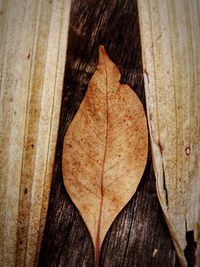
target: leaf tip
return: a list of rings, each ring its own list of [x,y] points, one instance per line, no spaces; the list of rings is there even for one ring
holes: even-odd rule
[[[99,48],[99,63],[101,63],[105,62],[105,58],[106,58],[110,59],[109,58],[107,54],[104,46],[102,45],[100,45]]]
[[[102,45],[100,45],[99,48],[99,54],[106,54],[105,47]]]

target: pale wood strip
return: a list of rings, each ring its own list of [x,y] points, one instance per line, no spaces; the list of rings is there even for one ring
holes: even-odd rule
[[[140,26],[142,45],[143,63],[148,120],[150,132],[155,174],[157,181],[157,190],[160,202],[162,207],[176,248],[183,266],[186,266],[186,261],[183,252],[186,246],[186,231],[194,231],[195,240],[199,239],[200,204],[200,101],[200,5],[198,0],[191,1],[187,0],[180,0],[174,1],[166,0],[162,1],[152,0],[138,0]]]
[[[44,225],[48,201],[57,135],[61,101],[66,52],[70,4],[70,0],[49,1],[45,0],[9,0],[0,0],[0,31],[2,38],[0,43],[1,97],[1,155],[0,220],[0,266],[36,266]]]

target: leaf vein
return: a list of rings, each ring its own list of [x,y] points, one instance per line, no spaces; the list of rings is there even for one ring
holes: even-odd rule
[[[80,143],[73,138],[71,140],[79,146],[86,156],[87,156],[95,162],[98,166],[102,168],[102,165],[94,158],[87,153],[80,144]],[[87,143],[90,145],[88,142]]]
[[[96,133],[97,132],[93,130],[95,129],[90,126],[90,122],[88,118],[88,116],[84,111],[82,108],[81,111],[82,114],[86,119],[88,123],[88,125],[92,132],[103,142],[105,141]],[[101,118],[101,119],[106,125],[107,122]]]
[[[125,175],[125,172],[124,172],[119,176],[117,177],[111,182],[106,186],[106,189],[108,189],[112,184],[118,180],[123,176]]]
[[[100,197],[88,187],[75,176],[75,175],[68,171],[69,175],[71,175],[73,178],[75,180],[82,186],[86,188],[90,193],[94,195],[98,198]]]
[[[125,160],[129,157],[132,157],[130,156],[134,153],[132,152],[130,153],[126,156],[121,159],[110,167],[104,171],[104,176],[105,174],[106,173],[120,163]]]

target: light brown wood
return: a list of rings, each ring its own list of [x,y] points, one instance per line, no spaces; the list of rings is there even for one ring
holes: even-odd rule
[[[0,31],[1,35],[0,46],[1,94],[1,146],[0,200],[0,266],[36,266],[45,219],[52,173],[59,118],[66,53],[70,0],[51,1],[43,0],[9,0],[0,0]]]
[[[148,119],[153,157],[155,176],[156,174],[158,196],[176,248],[181,262],[183,266],[187,265],[184,255],[184,250],[186,246],[186,231],[194,231],[195,242],[199,239],[200,227],[200,111],[200,2],[197,0],[192,1],[186,0],[168,1],[144,0],[138,0],[140,26],[142,45],[143,62]]]
[[[69,194],[75,204],[79,210],[90,232],[96,251],[96,260],[98,262],[99,250],[107,231],[116,216],[133,195],[138,185],[141,178],[147,161],[148,143],[148,135],[146,118],[141,101],[130,87],[119,83],[120,78],[120,74],[117,68],[108,57],[102,45],[100,48],[99,62],[96,70],[91,80],[85,97],[79,109],[67,131],[64,141],[62,164],[64,183]]]

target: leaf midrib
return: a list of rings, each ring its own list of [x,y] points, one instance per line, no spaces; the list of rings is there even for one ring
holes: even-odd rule
[[[105,144],[104,153],[102,165],[102,170],[100,178],[100,204],[99,213],[97,230],[96,243],[96,247],[95,249],[96,253],[95,257],[96,265],[97,267],[98,265],[100,250],[100,239],[101,229],[102,211],[103,207],[104,191],[104,182],[103,184],[105,169],[105,162],[107,153],[108,139],[108,123],[109,119],[108,104],[108,84],[107,69],[105,65],[105,71],[106,83],[105,88],[106,96],[105,94],[106,102],[106,125]]]

